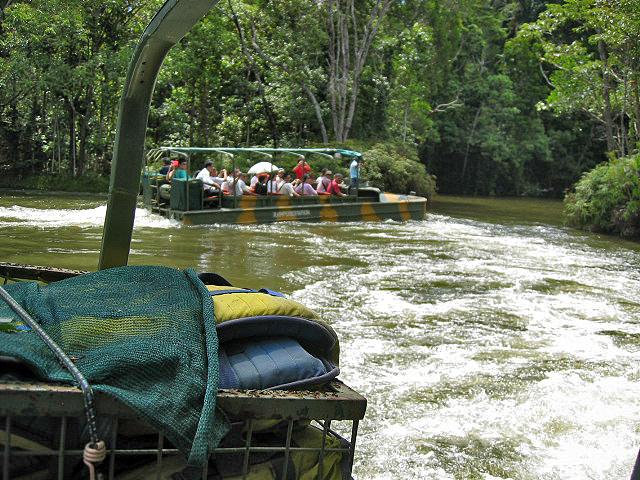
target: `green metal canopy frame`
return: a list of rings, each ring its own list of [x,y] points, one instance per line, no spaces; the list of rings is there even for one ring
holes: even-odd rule
[[[151,98],[159,70],[165,57],[171,48],[216,4],[218,0],[168,0],[157,13],[145,30],[135,50],[129,66],[123,93],[120,102],[107,208],[99,264],[100,269],[126,265],[128,261],[144,151],[144,143]]]
[[[200,153],[266,153],[270,154],[272,153],[295,154],[299,155],[306,154],[333,155],[337,153],[346,157],[362,157],[362,153],[350,150],[333,148],[281,148],[257,147],[241,147],[237,148],[227,147],[193,147],[167,146],[157,149],[169,152],[176,152],[189,154]]]

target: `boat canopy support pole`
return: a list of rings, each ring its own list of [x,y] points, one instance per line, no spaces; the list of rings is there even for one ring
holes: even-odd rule
[[[216,4],[218,0],[168,0],[154,17],[145,30],[135,50],[129,66],[123,94],[120,101],[116,137],[113,156],[108,201],[99,264],[99,269],[126,265],[128,261],[143,159],[145,137],[151,98],[159,70],[166,55],[173,46]]]

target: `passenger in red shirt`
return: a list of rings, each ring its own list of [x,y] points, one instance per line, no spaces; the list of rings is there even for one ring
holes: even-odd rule
[[[333,179],[329,185],[327,189],[327,193],[338,196],[345,196],[345,195],[341,190],[340,185],[342,182],[343,177],[340,173],[336,173]]]
[[[293,170],[296,175],[297,179],[302,179],[303,175],[311,171],[311,168],[307,162],[306,164],[305,158],[306,157],[302,156],[298,163],[296,167]]]

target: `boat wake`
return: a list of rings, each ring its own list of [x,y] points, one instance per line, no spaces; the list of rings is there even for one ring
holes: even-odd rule
[[[103,228],[106,211],[106,204],[94,208],[76,209],[43,209],[14,205],[7,207],[0,206],[0,226],[17,226],[47,228],[60,228],[74,226],[84,228]],[[174,228],[181,225],[177,222],[152,214],[145,209],[137,208],[134,228]]]

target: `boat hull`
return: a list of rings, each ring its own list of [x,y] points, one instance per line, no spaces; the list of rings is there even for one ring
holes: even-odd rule
[[[389,194],[380,194],[380,201],[345,202],[338,199],[324,198],[316,203],[292,203],[296,199],[280,198],[272,205],[266,206],[260,206],[260,199],[252,200],[251,197],[239,199],[237,208],[208,209],[188,211],[167,210],[164,215],[190,225],[215,224],[249,224],[272,223],[286,221],[331,222],[370,221],[381,221],[389,219],[397,221],[421,220],[425,217],[427,200],[423,197]]]

